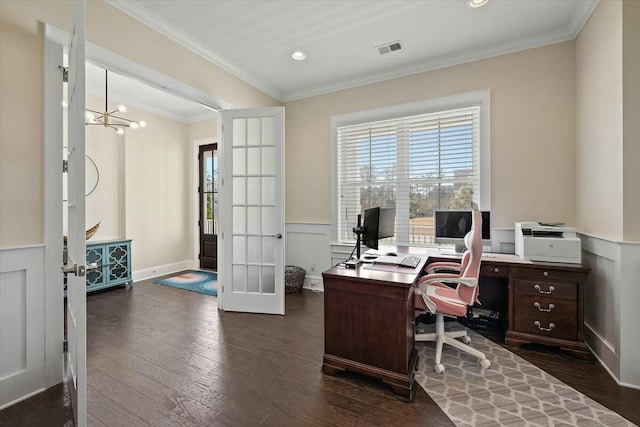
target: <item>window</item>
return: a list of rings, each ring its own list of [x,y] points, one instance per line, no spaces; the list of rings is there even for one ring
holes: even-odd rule
[[[346,243],[355,241],[352,229],[363,210],[370,207],[394,207],[396,211],[395,236],[381,242],[401,246],[434,246],[433,211],[440,209],[470,209],[473,203],[482,209],[489,210],[488,183],[488,130],[481,132],[489,119],[482,117],[488,114],[488,92],[485,97],[474,94],[476,99],[466,99],[456,105],[454,97],[416,104],[400,107],[361,113],[356,117],[339,118],[334,121],[336,178],[335,183],[336,195],[335,208],[337,241]]]

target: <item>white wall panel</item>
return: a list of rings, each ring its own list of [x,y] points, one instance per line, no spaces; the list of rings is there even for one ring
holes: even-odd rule
[[[44,246],[39,246],[0,250],[0,409],[46,388],[45,365],[45,297],[44,274]]]
[[[331,261],[330,235],[332,227],[328,224],[311,224],[287,223],[285,227],[286,231],[286,265],[295,265],[303,268],[307,271],[304,287],[317,290],[323,289],[322,272],[328,269],[332,266]]]
[[[581,234],[583,257],[583,264],[591,268],[585,291],[585,328],[586,342],[603,365],[621,385],[640,389],[640,314],[638,306],[640,300],[640,242],[619,242],[589,235]]]

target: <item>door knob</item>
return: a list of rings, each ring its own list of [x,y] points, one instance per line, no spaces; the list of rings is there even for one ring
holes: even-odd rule
[[[280,239],[282,238],[282,234],[281,233],[277,233],[272,235],[270,236],[272,237],[276,237],[274,238]]]
[[[86,273],[86,267],[82,265],[80,266],[76,264],[72,265],[64,265],[61,269],[62,273],[67,274],[73,274],[77,276],[78,277],[85,277]]]

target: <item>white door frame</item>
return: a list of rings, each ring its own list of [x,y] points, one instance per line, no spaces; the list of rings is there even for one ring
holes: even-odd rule
[[[63,378],[63,299],[62,276],[59,269],[62,265],[62,180],[61,176],[62,118],[62,72],[56,68],[62,64],[62,52],[69,47],[70,34],[50,24],[45,23],[44,40],[44,52],[45,68],[43,77],[44,81],[44,223],[45,247],[45,284],[46,292],[45,309],[46,329],[45,334],[46,356],[45,360],[47,381],[49,387],[61,382]],[[154,87],[218,110],[232,108],[232,104],[170,77],[150,68],[91,43],[87,41],[86,48],[87,60],[114,72],[135,78]]]

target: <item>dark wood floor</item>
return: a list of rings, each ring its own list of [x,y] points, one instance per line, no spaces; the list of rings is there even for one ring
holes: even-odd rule
[[[120,288],[88,296],[88,402],[89,424],[100,426],[176,425],[219,426],[341,426],[360,425],[449,426],[454,425],[419,386],[415,402],[406,405],[395,399],[389,389],[377,381],[352,374],[334,377],[320,373],[323,349],[323,294],[307,291],[286,296],[286,317],[222,312],[217,310],[217,300],[209,296],[158,285],[145,280],[130,288]],[[554,353],[517,349],[517,353],[561,380],[636,423],[640,423],[640,391],[618,387],[599,364],[573,360]],[[61,385],[0,412],[0,426],[64,426],[72,424],[66,389]]]

